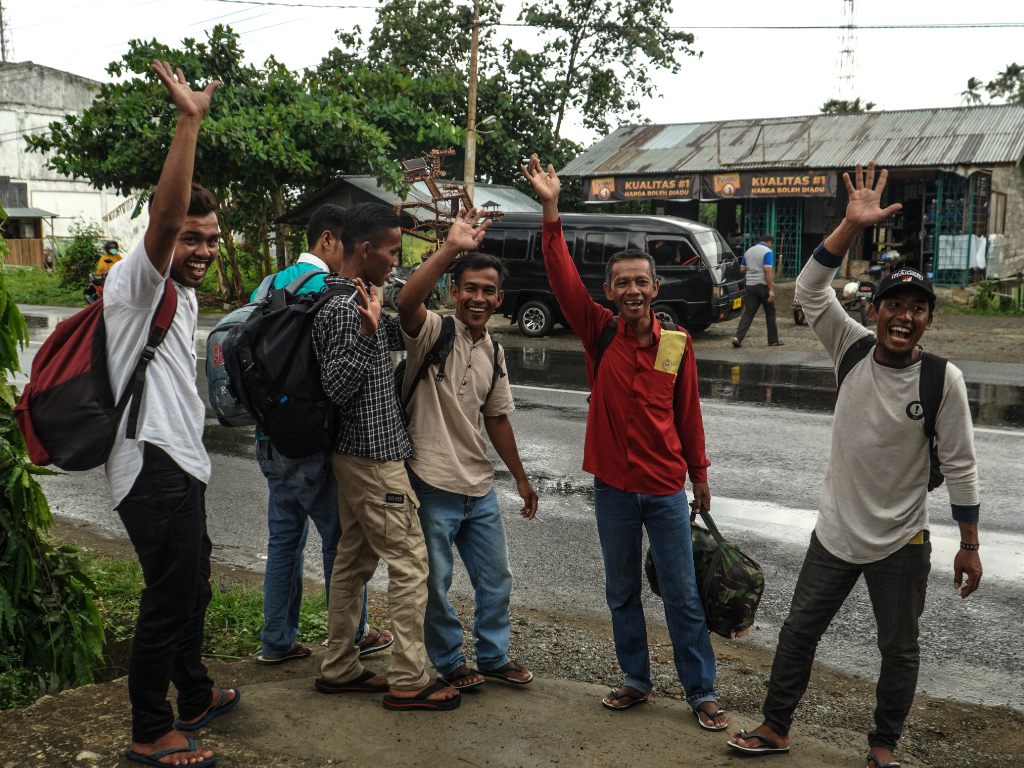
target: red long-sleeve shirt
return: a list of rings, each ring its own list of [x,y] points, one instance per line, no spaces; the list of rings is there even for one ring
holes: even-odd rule
[[[542,248],[548,279],[566,320],[581,340],[585,350],[588,378],[592,392],[586,428],[583,469],[615,488],[627,491],[663,495],[682,490],[688,470],[692,483],[706,483],[708,465],[698,390],[697,370],[691,341],[688,334],[682,361],[676,378],[654,367],[662,329],[656,317],[653,321],[653,343],[642,347],[626,322],[619,322],[617,334],[602,356],[600,372],[595,385],[594,358],[600,333],[614,314],[591,299],[567,250],[560,222],[543,222]]]

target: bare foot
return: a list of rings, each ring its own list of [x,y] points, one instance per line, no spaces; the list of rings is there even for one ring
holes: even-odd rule
[[[707,701],[700,704],[695,711],[702,728],[706,730],[720,731],[728,728],[728,721],[723,711],[720,711],[715,701]]]
[[[476,687],[485,683],[486,679],[479,671],[470,668],[465,664],[437,678],[460,690]]]
[[[869,754],[867,760],[866,768],[883,768],[895,762],[895,757],[893,752],[883,747],[870,747]]]
[[[236,698],[236,689],[215,688],[211,690],[211,700],[206,710],[190,720],[180,720],[178,726],[189,726],[198,722],[204,718],[211,709],[227,705]]]
[[[446,685],[427,696],[427,700],[432,701],[448,701],[459,697],[459,691],[450,685]],[[432,679],[429,684],[422,688],[413,690],[390,688],[389,693],[390,696],[397,699],[411,699],[418,696],[437,681]]]
[[[130,751],[139,755],[150,756],[156,753],[170,749],[181,749],[181,751],[168,754],[158,759],[159,763],[171,766],[186,766],[202,763],[214,757],[214,751],[197,747],[193,750],[189,750],[190,739],[176,730],[172,730],[152,743],[146,743],[132,742]]]
[[[776,749],[787,749],[790,745],[789,739],[774,732],[771,728],[764,724],[762,724],[749,733],[764,736]],[[753,750],[763,749],[766,745],[761,739],[745,739],[741,738],[739,733],[735,733],[732,738],[732,742],[741,748]]]
[[[602,700],[602,704],[607,708],[615,710],[626,709],[637,704],[646,702],[649,698],[649,694],[646,694],[630,686],[622,686],[609,692]]]

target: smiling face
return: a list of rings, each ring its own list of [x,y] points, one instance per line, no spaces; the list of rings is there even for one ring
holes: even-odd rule
[[[925,331],[931,327],[933,318],[927,294],[915,287],[908,286],[894,289],[879,300],[877,308],[874,304],[868,307],[869,318],[876,323],[877,344],[875,356],[878,361],[892,366],[905,366],[914,362],[918,345]]]
[[[628,322],[635,323],[650,315],[652,302],[658,293],[659,284],[654,278],[649,261],[643,258],[631,259],[619,260],[612,265],[611,282],[603,284],[606,298],[615,306],[620,316]]]
[[[363,279],[379,287],[383,286],[392,270],[397,264],[402,245],[402,236],[400,227],[378,230],[374,239],[365,241],[357,244],[356,248]]]
[[[503,293],[500,288],[500,276],[495,268],[484,268],[482,269],[467,269],[461,273],[459,283],[452,283],[450,293],[455,306],[455,316],[469,328],[473,339],[479,339],[483,334],[487,322],[503,301]]]
[[[198,287],[202,282],[210,265],[219,252],[220,238],[220,230],[216,213],[212,212],[201,216],[187,216],[179,231],[175,244],[170,275],[175,281],[186,287]]]

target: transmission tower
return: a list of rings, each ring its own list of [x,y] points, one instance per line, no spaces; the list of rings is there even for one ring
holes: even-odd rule
[[[5,63],[8,62],[8,31],[5,11],[2,2],[0,2],[0,60]]]
[[[855,85],[856,71],[856,33],[854,0],[842,0],[842,31],[840,37],[840,44],[838,64],[838,73],[839,89],[838,98],[842,100],[851,100],[857,97]]]

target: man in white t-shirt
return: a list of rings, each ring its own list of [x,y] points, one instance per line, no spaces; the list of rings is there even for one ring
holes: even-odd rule
[[[151,202],[149,223],[142,243],[108,272],[103,299],[107,341],[107,363],[114,393],[123,392],[146,345],[150,323],[170,277],[178,306],[167,335],[147,368],[135,436],[129,439],[124,420],[105,467],[112,499],[140,561],[145,583],[129,663],[128,686],[132,709],[132,745],[125,755],[135,762],[211,766],[216,762],[212,751],[200,748],[182,732],[197,730],[238,704],[238,690],[215,689],[201,658],[204,616],[210,597],[210,540],[206,533],[205,490],[210,474],[210,462],[202,442],[205,410],[197,390],[194,339],[198,310],[195,291],[219,249],[220,232],[213,194],[192,182],[197,132],[219,82],[213,81],[202,91],[192,91],[182,72],[161,61],[152,65],[179,112],[176,131]],[[176,686],[178,717],[175,721],[167,696],[170,681]]]

